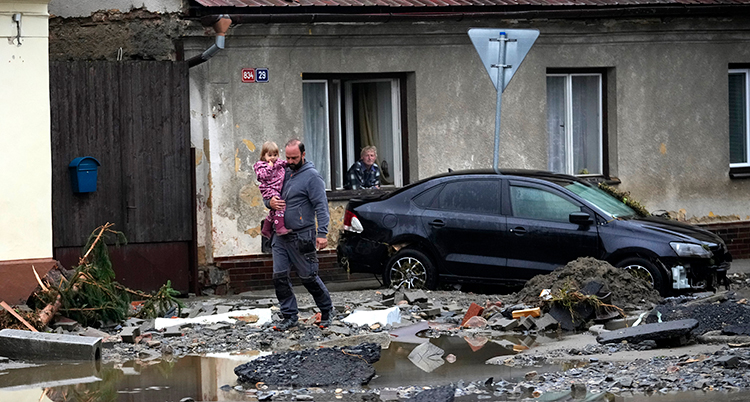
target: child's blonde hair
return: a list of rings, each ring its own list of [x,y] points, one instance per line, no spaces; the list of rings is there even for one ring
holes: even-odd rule
[[[279,148],[277,144],[275,142],[271,141],[267,141],[262,145],[260,159],[261,161],[265,161],[264,157],[268,154],[274,152],[278,155],[279,155]]]

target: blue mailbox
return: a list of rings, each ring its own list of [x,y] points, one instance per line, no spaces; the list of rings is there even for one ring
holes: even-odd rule
[[[100,164],[98,160],[89,156],[77,157],[69,164],[69,170],[71,178],[72,188],[74,193],[84,193],[95,192],[97,187],[97,180],[98,168]]]

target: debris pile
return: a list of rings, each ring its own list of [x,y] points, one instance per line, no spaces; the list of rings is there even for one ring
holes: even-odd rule
[[[284,386],[303,387],[338,385],[366,385],[375,375],[375,370],[372,365],[380,359],[380,345],[372,343],[366,343],[354,347],[309,349],[308,350],[279,353],[261,357],[250,362],[237,366],[234,370],[239,382],[253,384],[261,383]]]
[[[556,294],[565,289],[583,289],[586,284],[592,281],[602,283],[611,293],[611,304],[629,310],[646,307],[650,308],[661,302],[662,298],[656,290],[646,282],[641,279],[634,277],[626,270],[614,267],[609,263],[589,257],[577,259],[569,263],[565,267],[553,271],[549,274],[536,276],[527,282],[523,289],[516,296],[518,301],[525,304],[539,305],[544,301],[538,296],[546,289],[550,289],[552,294]]]

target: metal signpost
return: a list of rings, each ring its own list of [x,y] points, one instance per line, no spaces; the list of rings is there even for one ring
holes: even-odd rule
[[[495,142],[493,164],[494,169],[498,174],[501,109],[502,93],[508,84],[539,35],[539,31],[534,29],[503,29],[473,28],[468,31],[469,36],[482,61],[497,91],[495,129]]]

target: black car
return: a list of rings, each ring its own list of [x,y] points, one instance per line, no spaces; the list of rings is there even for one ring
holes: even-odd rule
[[[442,174],[414,183],[391,193],[349,201],[344,215],[344,229],[337,248],[339,264],[353,272],[382,274],[386,286],[433,289],[441,282],[475,282],[522,283],[538,274],[545,274],[577,258],[587,256],[607,261],[617,267],[626,268],[650,281],[661,293],[666,294],[676,289],[709,289],[726,282],[726,273],[730,266],[731,256],[721,238],[709,231],[663,218],[638,216],[635,211],[593,184],[572,176],[540,171],[504,170],[498,174],[491,170],[475,170]]]

